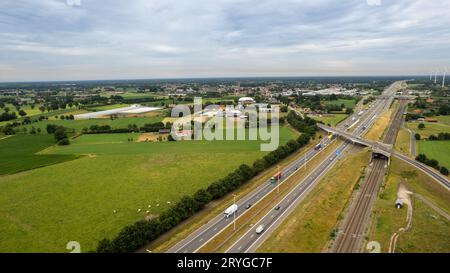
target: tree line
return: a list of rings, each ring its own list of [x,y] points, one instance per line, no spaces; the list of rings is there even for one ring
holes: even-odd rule
[[[439,171],[440,171],[440,173],[446,176],[450,175],[449,174],[449,170],[446,167],[442,166],[440,166],[438,161],[434,159],[430,159],[424,154],[419,154],[416,158],[416,160],[429,166]]]
[[[209,202],[223,197],[246,183],[257,175],[285,158],[307,144],[315,134],[317,130],[316,122],[309,118],[302,119],[301,117],[291,112],[288,116],[287,120],[293,127],[303,133],[295,140],[291,140],[273,151],[267,154],[262,158],[255,161],[252,166],[243,164],[225,177],[211,184],[205,189],[200,189],[191,196],[185,196],[172,207],[159,215],[159,217],[148,220],[142,220],[126,226],[121,230],[115,238],[111,239],[102,239],[98,244],[96,251],[102,253],[133,252],[148,243],[156,239],[161,235],[174,227],[205,207]]]

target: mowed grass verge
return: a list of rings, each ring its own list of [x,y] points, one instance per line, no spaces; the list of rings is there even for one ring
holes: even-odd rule
[[[403,153],[403,154],[410,155],[411,152],[410,147],[411,140],[410,137],[410,133],[407,129],[403,128],[401,128],[398,133],[394,147],[399,151]]]
[[[306,197],[294,211],[266,241],[261,246],[257,252],[268,252],[272,253],[283,252],[293,252],[297,253],[312,252],[322,252],[331,238],[332,232],[337,223],[343,216],[342,214],[352,194],[353,190],[360,179],[369,160],[369,154],[367,150],[363,150],[356,153],[349,153],[344,157],[324,176],[319,183]]]
[[[185,195],[191,194],[200,189],[223,177],[241,164],[251,164],[266,153],[260,151],[259,141],[194,141],[155,143],[99,143],[95,141],[83,140],[84,135],[65,147],[53,147],[46,150],[46,154],[87,154],[91,155],[76,160],[16,174],[0,177],[0,252],[66,252],[66,244],[70,241],[79,241],[83,252],[93,250],[99,240],[105,237],[112,238],[123,226],[152,215],[158,215]],[[287,128],[283,126],[280,130],[281,142],[285,142],[297,135]]]
[[[450,210],[450,193],[437,182],[425,174],[406,163],[394,158],[392,158],[389,174],[384,184],[377,200],[373,214],[373,219],[368,238],[368,241],[378,241],[381,245],[381,252],[387,252],[389,248],[390,236],[401,227],[406,226],[406,207],[400,210],[395,208],[394,204],[397,198],[397,192],[399,184],[402,183],[412,192],[421,194],[449,214]],[[400,235],[397,246],[396,252],[446,252],[450,251],[450,243],[448,234],[450,234],[450,223],[413,196],[413,212],[412,229],[409,231]]]
[[[384,133],[388,127],[391,119],[396,110],[398,106],[398,102],[394,101],[390,109],[385,112],[380,116],[377,118],[373,125],[365,135],[364,137],[369,140],[376,141],[380,141]]]
[[[337,125],[342,121],[348,117],[348,115],[346,114],[332,114],[332,116],[322,116],[320,117],[316,116],[312,116],[312,118],[318,121],[320,121],[327,125],[329,124],[333,127]]]

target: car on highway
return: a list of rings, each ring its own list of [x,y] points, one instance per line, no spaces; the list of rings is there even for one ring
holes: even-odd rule
[[[253,205],[250,203],[248,203],[245,208],[248,209]]]
[[[281,206],[279,205],[275,207],[275,210],[278,210],[276,211],[280,210]]]
[[[263,225],[259,225],[256,229],[257,230],[255,230],[257,234],[261,234],[264,230],[264,226]]]

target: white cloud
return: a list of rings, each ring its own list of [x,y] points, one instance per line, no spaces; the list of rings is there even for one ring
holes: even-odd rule
[[[138,0],[130,1],[108,0],[82,1],[80,6],[70,6],[63,0],[2,0],[0,4],[0,63],[10,68],[2,71],[1,80],[55,79],[114,78],[212,76],[320,74],[388,74],[421,73],[424,67],[444,65],[450,61],[450,31],[448,27],[450,20],[446,13],[450,8],[450,1],[402,0],[383,0],[380,5],[370,5],[364,0],[336,1],[278,0],[214,0]],[[70,67],[70,72],[66,75],[62,72]],[[18,74],[25,66],[27,72]],[[411,66],[412,61],[421,65]]]

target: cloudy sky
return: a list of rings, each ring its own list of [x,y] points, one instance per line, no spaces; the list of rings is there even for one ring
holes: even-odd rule
[[[401,75],[426,74],[433,68],[450,66],[450,1],[410,0],[243,0],[0,0],[0,81],[119,79],[236,76],[299,76],[322,75]]]

